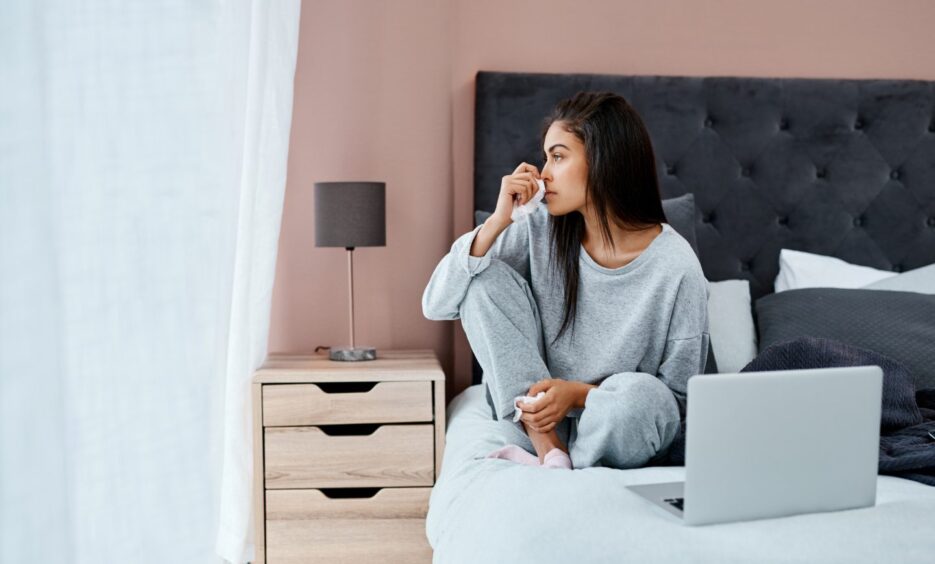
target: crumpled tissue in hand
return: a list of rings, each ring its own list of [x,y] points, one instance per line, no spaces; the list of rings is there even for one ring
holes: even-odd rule
[[[545,395],[545,391],[540,391],[535,397],[526,395],[522,396],[517,396],[514,400],[515,412],[513,422],[518,422],[522,416],[523,412],[516,404],[517,402],[522,401],[526,403],[533,403],[539,400]]]
[[[512,222],[520,222],[524,220],[535,211],[545,194],[545,190],[544,181],[540,179],[535,180],[538,184],[539,188],[535,195],[527,202],[523,205],[519,205],[514,202],[514,207],[511,216]]]

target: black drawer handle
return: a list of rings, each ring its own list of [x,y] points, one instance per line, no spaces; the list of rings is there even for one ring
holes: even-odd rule
[[[324,488],[319,490],[327,497],[331,499],[356,498],[372,498],[382,488]]]
[[[382,424],[345,424],[341,425],[322,425],[318,426],[326,435],[330,436],[369,435],[373,434]]]
[[[329,394],[352,393],[361,393],[368,392],[376,386],[378,382],[334,382],[330,383],[317,383],[316,385],[325,393]]]

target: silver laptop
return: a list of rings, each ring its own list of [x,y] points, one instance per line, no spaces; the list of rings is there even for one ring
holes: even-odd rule
[[[628,486],[633,491],[681,518],[686,525],[700,525],[874,506],[876,495],[882,391],[882,370],[875,366],[729,374],[699,375],[689,379],[685,463],[685,481]]]

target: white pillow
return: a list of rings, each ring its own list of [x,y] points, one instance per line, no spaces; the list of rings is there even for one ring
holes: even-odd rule
[[[852,264],[837,258],[786,249],[781,249],[779,261],[779,272],[774,284],[776,292],[804,288],[820,287],[837,288],[859,288],[897,275],[897,273]]]
[[[935,264],[926,266],[907,271],[896,276],[872,283],[864,288],[869,289],[914,292],[926,294],[935,294]]]
[[[720,373],[737,373],[757,355],[757,341],[752,314],[749,284],[748,280],[727,280],[718,282],[708,282],[708,311],[709,333],[715,360]]]

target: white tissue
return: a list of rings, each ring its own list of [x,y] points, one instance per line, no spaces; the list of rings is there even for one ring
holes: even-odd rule
[[[539,189],[533,197],[529,201],[522,205],[518,205],[515,201],[511,216],[512,222],[520,222],[524,220],[535,211],[539,203],[543,198],[545,194],[544,180],[538,179],[535,181],[538,183]]]
[[[518,422],[522,416],[523,412],[516,404],[517,402],[522,401],[526,403],[533,403],[539,400],[545,395],[545,391],[540,391],[535,397],[526,395],[522,396],[517,396],[514,400],[515,412],[513,422]]]

